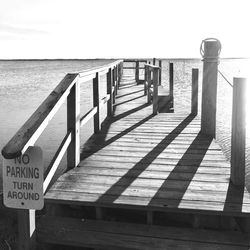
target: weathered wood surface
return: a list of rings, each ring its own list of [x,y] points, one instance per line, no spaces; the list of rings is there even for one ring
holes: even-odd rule
[[[58,217],[44,217],[40,219],[38,226],[37,233],[38,241],[49,243],[54,243],[79,246],[96,247],[101,247],[107,249],[161,249],[190,249],[194,250],[207,249],[228,250],[249,249],[249,239],[247,235],[239,232],[223,232],[208,230],[189,229],[173,227],[167,227],[116,222],[86,220]]]
[[[107,207],[141,209],[148,211],[177,211],[197,213],[243,216],[249,216],[250,210],[250,194],[243,188],[233,186],[230,182],[230,164],[225,158],[218,144],[212,139],[200,133],[200,122],[199,117],[195,117],[189,114],[175,113],[162,113],[155,116],[152,115],[152,106],[147,104],[147,97],[143,95],[145,88],[141,85],[137,85],[135,80],[122,79],[114,109],[114,116],[104,123],[100,132],[92,137],[82,148],[81,161],[78,167],[61,176],[46,194],[45,199],[50,202]]]

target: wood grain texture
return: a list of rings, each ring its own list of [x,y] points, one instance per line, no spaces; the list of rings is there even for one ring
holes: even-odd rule
[[[38,227],[38,240],[42,242],[51,243],[69,244],[78,246],[97,247],[101,246],[110,249],[137,249],[201,249],[216,249],[220,250],[225,249],[248,249],[249,245],[249,239],[246,234],[235,232],[226,233],[209,230],[203,230],[168,227],[122,223],[118,223],[103,221],[82,220],[76,219],[56,217],[43,217],[40,221]]]

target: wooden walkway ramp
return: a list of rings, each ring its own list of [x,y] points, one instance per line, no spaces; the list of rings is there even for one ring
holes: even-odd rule
[[[102,126],[101,132],[92,136],[84,146],[81,155],[81,161],[78,167],[62,175],[50,189],[45,196],[46,202],[53,203],[70,204],[96,207],[100,210],[104,208],[126,208],[134,210],[146,210],[149,222],[153,223],[155,211],[170,212],[183,212],[197,215],[197,213],[209,215],[213,214],[231,216],[249,216],[250,210],[250,198],[249,193],[240,188],[237,188],[230,183],[230,164],[225,158],[218,144],[213,140],[201,134],[199,117],[195,117],[190,114],[179,113],[177,109],[176,113],[163,113],[152,116],[152,105],[148,105],[143,90],[143,85],[137,85],[133,78],[124,75],[116,98],[114,116],[106,121]]]

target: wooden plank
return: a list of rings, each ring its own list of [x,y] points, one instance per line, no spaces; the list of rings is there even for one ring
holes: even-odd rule
[[[11,159],[15,158],[19,156],[26,151],[28,147],[34,145],[34,144],[48,124],[64,102],[68,96],[72,87],[76,84],[78,76],[77,74],[67,74],[64,78],[50,94],[38,108],[18,131],[3,149],[1,154],[7,159]]]
[[[189,173],[205,173],[217,175],[229,175],[230,173],[229,163],[228,166],[221,165],[223,166],[218,165],[212,166],[211,165],[207,166],[202,164],[200,165],[192,165],[186,166],[186,165],[164,164],[160,164],[152,163],[147,167],[147,171],[156,171],[165,172],[163,171],[169,172],[173,170],[176,172]],[[115,170],[118,169],[132,169],[135,165],[136,164],[136,169],[140,169],[144,170],[146,166],[142,163],[135,163],[130,162],[122,161],[117,162],[107,161],[102,165],[100,161],[96,160],[85,160],[79,164],[79,167],[82,167],[87,168],[85,167],[111,168]]]
[[[227,182],[229,177],[229,174],[221,176],[223,175],[218,175],[206,173],[193,173],[183,172],[185,173],[172,171],[168,172],[164,171],[145,171],[134,169],[127,170],[127,169],[115,169],[105,168],[96,168],[92,167],[87,169],[83,168],[77,168],[77,171],[73,173],[81,174],[94,175],[104,175],[108,177],[111,176],[121,176],[119,177],[127,176],[137,178],[158,179],[167,180],[165,179],[186,180],[192,180],[192,179],[200,181],[215,182]]]
[[[111,155],[122,157],[136,157],[142,159],[145,157],[148,159],[156,159],[154,158],[161,159],[177,159],[181,161],[187,160],[191,161],[193,160],[199,162],[203,161],[203,160],[215,162],[225,161],[225,156],[222,154],[205,154],[205,155],[201,153],[200,154],[182,153],[177,151],[176,153],[165,152],[153,150],[148,153],[146,152],[142,152],[140,151],[136,152],[133,150],[127,151],[107,150],[103,149],[96,152],[94,150],[93,155],[113,156]],[[90,154],[85,152],[84,152],[82,156]],[[104,156],[103,159],[105,160]],[[89,153],[92,154],[92,152]]]
[[[121,179],[120,176],[110,176],[108,177],[100,175],[86,175],[82,174],[80,175],[72,173],[68,173],[61,176],[58,180],[58,182],[72,182],[79,183],[82,185],[94,186],[96,185],[111,186],[115,184],[119,186],[129,186],[137,188],[138,187],[155,190],[162,186],[164,179],[154,179],[150,180],[150,186],[148,178],[139,177],[135,181],[133,177],[128,176],[124,176]],[[170,190],[175,189],[186,190],[187,188],[190,190],[200,190],[207,191],[211,190],[221,192],[228,192],[229,182],[210,182],[195,180],[189,181],[191,180],[182,180],[168,179],[168,184],[167,188],[163,188],[163,190],[168,189]],[[240,190],[235,188],[240,197]],[[246,190],[243,192],[247,192]]]
[[[81,205],[93,205],[93,201],[97,205],[105,207],[110,207],[121,208],[146,210],[161,211],[165,212],[170,211],[176,212],[177,208],[179,212],[190,212],[210,214],[220,214],[236,216],[249,216],[250,210],[249,204],[233,203],[229,202],[199,201],[181,199],[162,199],[158,198],[153,200],[149,197],[139,197],[120,195],[118,198],[117,195],[104,194],[93,194],[81,192],[53,191],[52,190],[46,194],[46,198],[47,202],[54,203],[74,204]]]
[[[175,240],[176,239],[188,241],[202,242],[224,244],[239,246],[248,246],[249,242],[249,238],[248,235],[240,232],[224,232],[209,230],[202,230],[186,228],[170,227],[154,226],[150,226],[138,224],[132,224],[121,222],[118,223],[114,222],[96,221],[86,220],[82,221],[78,219],[53,217],[43,217],[39,223],[38,230],[40,235],[40,229],[45,228],[43,229],[50,228],[54,231],[58,231],[53,227],[63,228],[67,226],[68,230],[75,230],[81,228],[80,232],[81,231],[100,231],[108,233],[128,234],[147,237],[166,238]]]
[[[124,247],[131,249],[175,249],[216,249],[220,250],[225,249],[247,249],[249,245],[248,242],[248,237],[246,234],[238,233],[222,233],[214,231],[202,230],[192,230],[155,226],[150,226],[135,224],[109,222],[99,221],[83,221],[78,219],[54,217],[45,217],[40,220],[38,231],[38,240],[42,242],[49,243],[72,244],[78,246],[99,247],[113,249],[124,249]]]
[[[170,190],[166,189],[164,190],[160,188],[158,189],[152,189],[141,187],[135,187],[117,186],[119,185],[111,186],[92,185],[87,186],[81,183],[77,187],[71,182],[58,182],[51,188],[51,192],[56,191],[61,192],[59,191],[68,192],[72,192],[72,197],[74,193],[78,193],[99,194],[104,196],[109,195],[115,195],[118,199],[121,195],[123,196],[143,198],[149,198],[153,201],[158,199],[173,200],[181,200],[179,201],[188,200],[195,202],[197,201],[216,202],[226,203],[226,199],[230,199],[233,201],[232,203],[238,204],[243,201],[241,196],[237,196],[240,192],[231,193],[227,196],[227,192],[220,192],[209,190],[210,191],[196,190],[188,190],[172,189]],[[244,204],[250,207],[250,197],[245,192]]]
[[[71,141],[67,149],[67,170],[71,169],[75,167],[79,164],[80,160],[80,86],[79,82],[76,82],[74,86],[73,86],[69,95],[67,99],[67,133],[71,133]]]

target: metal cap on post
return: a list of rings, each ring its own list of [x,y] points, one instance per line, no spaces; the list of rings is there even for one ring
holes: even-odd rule
[[[203,60],[203,69],[202,92],[202,98],[201,121],[201,132],[214,138],[216,133],[216,110],[217,88],[217,84],[218,64],[218,60],[221,49],[221,44],[218,39],[213,38],[209,38],[202,41],[200,49]]]

